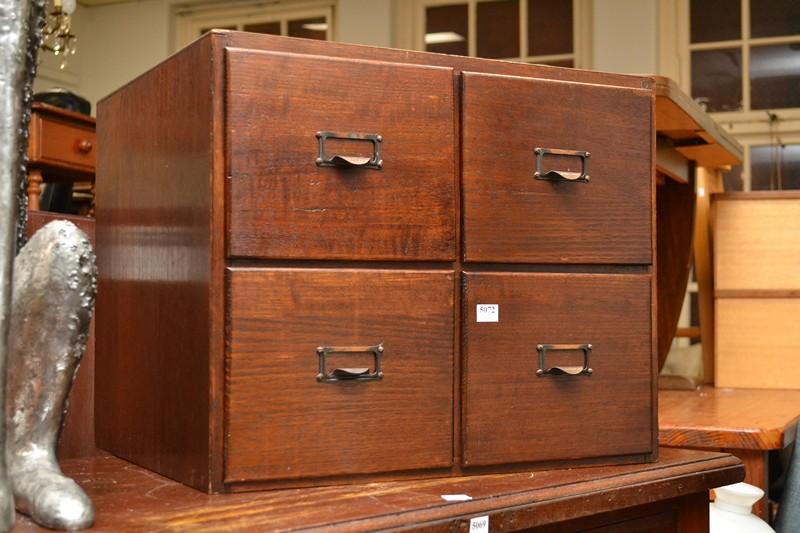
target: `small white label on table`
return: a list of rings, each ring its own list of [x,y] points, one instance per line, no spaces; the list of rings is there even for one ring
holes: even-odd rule
[[[480,517],[475,517],[470,519],[470,533],[488,533],[489,529],[489,516],[482,516]]]
[[[499,304],[477,304],[477,322],[499,322]]]
[[[468,501],[473,500],[471,496],[464,494],[447,494],[445,495],[441,495],[441,498],[449,502],[457,502]]]

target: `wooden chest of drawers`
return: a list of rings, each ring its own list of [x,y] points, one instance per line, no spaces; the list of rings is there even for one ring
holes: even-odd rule
[[[648,461],[656,457],[654,280],[653,79],[231,32],[213,32],[102,101],[98,108],[97,238],[100,279],[97,320],[97,439],[100,447],[197,488],[213,492],[409,477],[427,477],[567,465]]]

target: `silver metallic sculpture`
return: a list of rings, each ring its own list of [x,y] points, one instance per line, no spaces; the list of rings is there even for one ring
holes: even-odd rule
[[[87,237],[74,225],[65,221],[52,222],[37,232],[28,243],[24,243],[28,201],[25,195],[25,166],[32,87],[47,0],[0,0],[0,178],[0,377],[5,373],[6,381],[0,380],[0,407],[5,400],[5,428],[0,417],[0,447],[5,447],[6,454],[0,453],[0,531],[8,531],[14,524],[14,505],[41,525],[56,529],[80,529],[91,526],[94,520],[94,509],[90,500],[76,483],[62,474],[56,460],[56,449],[69,391],[85,348],[96,288],[95,260]]]

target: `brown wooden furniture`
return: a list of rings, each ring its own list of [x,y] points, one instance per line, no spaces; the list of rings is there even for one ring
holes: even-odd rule
[[[202,490],[229,491],[362,481],[369,479],[436,477],[501,469],[647,461],[656,459],[654,249],[653,78],[217,31],[207,35],[98,104],[98,285],[97,444],[111,452]]]
[[[92,186],[95,178],[96,152],[95,119],[90,116],[66,110],[47,104],[36,102],[32,104],[28,152],[28,206],[30,210],[38,210],[43,182],[68,181],[79,183],[87,182]]]
[[[656,170],[660,179],[657,191],[658,295],[659,369],[663,365],[676,331],[691,268],[693,261],[699,290],[700,332],[685,332],[700,337],[703,353],[704,381],[713,384],[714,370],[714,313],[712,263],[709,209],[711,193],[723,190],[721,172],[730,166],[742,164],[743,148],[669,78],[655,76],[656,108],[655,120],[657,135]]]
[[[735,454],[744,462],[746,470],[745,481],[767,491],[768,469],[767,455],[770,450],[781,450],[792,443],[800,415],[800,391],[759,389],[736,389],[704,387],[696,391],[659,391],[659,441],[661,445],[725,451]],[[766,518],[767,498],[763,498],[754,507],[757,514]]]
[[[85,353],[81,361],[78,373],[69,396],[67,413],[63,428],[59,438],[58,454],[61,459],[92,456],[96,454],[94,423],[94,360],[95,346],[94,321],[92,321]],[[29,237],[52,220],[67,220],[73,223],[86,233],[93,245],[96,246],[95,231],[95,219],[87,217],[41,211],[29,211],[28,216],[27,233]],[[41,324],[42,329],[47,329],[47,324]]]
[[[717,318],[716,340],[717,344],[716,386],[782,389],[800,389],[800,361],[797,356],[799,345],[796,318],[800,309],[800,196],[797,191],[759,191],[755,192],[716,194],[712,199],[715,215],[715,299]]]
[[[535,531],[573,531],[598,528],[602,531],[636,531],[698,533],[708,531],[708,489],[742,480],[743,470],[737,459],[726,454],[664,449],[657,463],[415,481],[386,482],[372,484],[208,496],[111,456],[65,461],[62,468],[83,486],[97,507],[97,520],[92,531],[121,533],[158,530],[227,531],[263,531],[335,527],[337,531],[373,531],[397,528],[431,531],[468,531],[471,518],[488,516],[490,531],[511,531],[531,528]],[[14,532],[43,531],[20,515]],[[466,494],[473,500],[461,502],[445,502],[441,495]]]

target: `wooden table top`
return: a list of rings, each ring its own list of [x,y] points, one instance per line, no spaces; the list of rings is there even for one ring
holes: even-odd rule
[[[742,389],[703,387],[695,391],[663,390],[659,392],[659,444],[665,446],[767,450],[782,449],[794,440],[797,422],[800,417],[800,390]]]
[[[510,530],[541,525],[696,493],[742,480],[745,471],[739,460],[728,454],[663,448],[659,462],[637,465],[595,467],[467,477],[374,483],[362,485],[283,490],[209,496],[114,457],[107,456],[65,460],[63,470],[87,490],[97,509],[97,521],[93,531],[155,531],[180,529],[205,530],[274,530],[297,529],[334,525],[349,531],[367,531],[413,525],[435,531],[451,531],[453,526],[468,526],[469,518],[488,515],[492,529]],[[15,532],[43,531],[26,518],[19,515]],[[465,494],[473,497],[471,501],[449,503],[441,498],[442,494]]]

